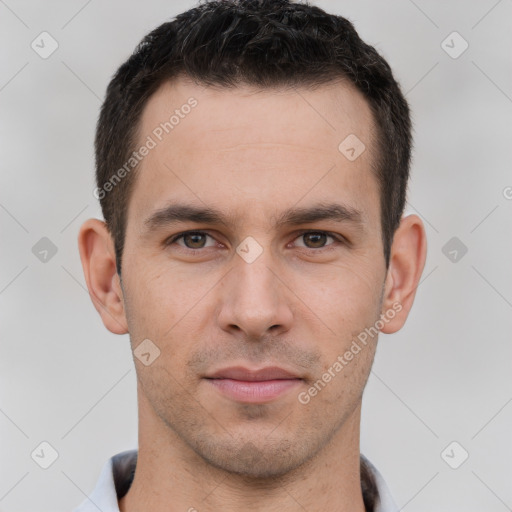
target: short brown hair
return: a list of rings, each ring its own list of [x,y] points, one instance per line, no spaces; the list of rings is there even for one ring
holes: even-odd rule
[[[314,87],[339,79],[348,80],[367,100],[374,117],[377,136],[374,169],[379,185],[382,238],[386,268],[389,264],[392,240],[405,206],[412,140],[409,107],[387,63],[374,48],[361,40],[351,22],[340,16],[332,15],[315,6],[284,0],[219,0],[206,1],[158,27],[145,37],[128,60],[122,64],[109,84],[98,122],[95,140],[97,195],[100,201],[105,221],[114,241],[117,269],[120,275],[128,206],[136,175],[135,170],[110,186],[108,192],[103,187],[129,159],[134,150],[143,109],[151,95],[165,82],[181,76],[187,76],[202,84],[229,87],[245,84],[261,87],[296,86]]]

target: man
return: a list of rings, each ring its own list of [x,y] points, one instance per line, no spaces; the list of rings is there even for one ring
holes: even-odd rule
[[[106,222],[90,218],[79,233],[80,254],[90,295],[107,329],[116,334],[129,333],[137,375],[139,418],[139,447],[108,460],[95,490],[76,511],[129,512],[290,511],[385,512],[397,510],[381,475],[359,452],[361,400],[374,357],[379,332],[395,333],[406,321],[425,262],[426,240],[422,221],[415,215],[403,217],[411,148],[409,108],[386,62],[360,39],[349,21],[312,6],[281,0],[207,1],[151,32],[112,79],[99,118],[96,137],[97,190]]]

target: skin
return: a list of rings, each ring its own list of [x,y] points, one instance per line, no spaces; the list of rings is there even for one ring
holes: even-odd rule
[[[107,329],[116,334],[130,333],[132,350],[148,338],[160,349],[160,355],[147,367],[136,356],[139,416],[139,456],[134,481],[127,495],[120,500],[120,511],[301,511],[330,510],[360,512],[364,510],[359,477],[359,438],[362,395],[376,351],[377,335],[306,404],[299,402],[297,394],[307,391],[350,347],[354,338],[393,308],[396,314],[380,329],[387,334],[398,331],[407,319],[426,260],[426,239],[423,224],[415,214],[403,218],[394,238],[390,266],[386,270],[381,235],[378,184],[372,172],[372,117],[365,99],[347,84],[329,84],[315,89],[257,90],[244,85],[233,89],[203,87],[182,78],[161,87],[150,99],[142,115],[139,134],[141,142],[192,95],[199,103],[141,162],[129,206],[121,282],[115,270],[114,244],[103,222],[94,218],[84,222],[79,235],[80,254],[90,295]],[[226,397],[204,377],[221,368],[240,365],[253,369],[280,365],[302,379],[289,391],[266,403],[245,403]],[[361,211],[361,224],[325,219],[306,224],[274,226],[274,222],[284,210],[337,202]],[[155,211],[175,202],[191,206],[216,208],[226,217],[226,223],[179,222],[148,230],[144,221]],[[352,163],[337,148],[348,134],[355,134],[368,148]],[[256,240],[263,252],[249,264],[235,250],[249,236]],[[200,230],[209,235],[182,239],[165,246],[166,239],[188,230]],[[344,238],[345,243],[321,234],[302,236],[301,230],[329,232]]]

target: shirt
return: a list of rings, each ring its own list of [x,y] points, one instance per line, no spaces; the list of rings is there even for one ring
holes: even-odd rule
[[[132,482],[137,459],[137,450],[129,450],[118,454],[109,459],[103,467],[98,481],[94,489],[91,493],[73,512],[98,512],[99,509],[103,512],[119,512],[118,500],[126,494]],[[398,512],[398,509],[392,498],[388,488],[383,478],[376,468],[365,458],[367,464],[373,473],[379,494],[379,504],[374,512]]]

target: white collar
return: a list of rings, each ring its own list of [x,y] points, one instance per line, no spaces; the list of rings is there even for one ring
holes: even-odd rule
[[[118,487],[125,485],[130,478],[130,472],[134,469],[137,455],[137,450],[129,450],[118,454],[109,459],[103,467],[100,476],[94,489],[91,494],[72,512],[119,512],[118,498],[116,488],[116,482]],[[374,512],[398,512],[398,509],[392,498],[388,488],[382,476],[376,468],[362,455],[364,459],[373,473],[378,489],[380,500],[379,504]]]

